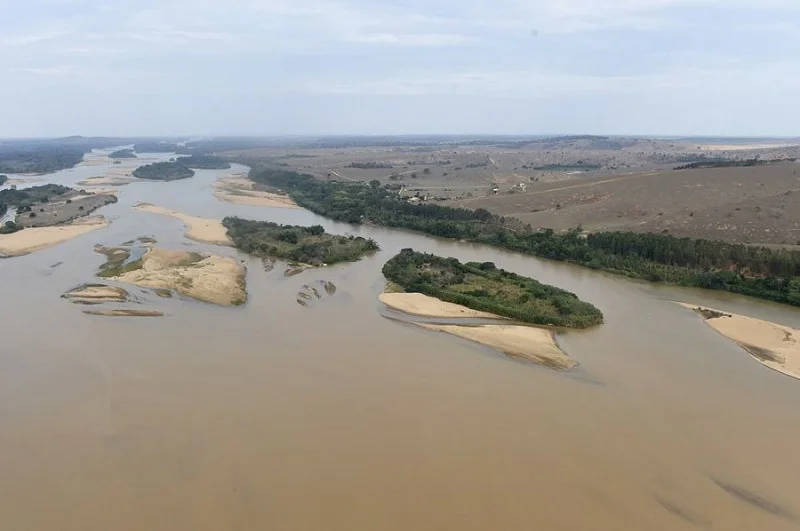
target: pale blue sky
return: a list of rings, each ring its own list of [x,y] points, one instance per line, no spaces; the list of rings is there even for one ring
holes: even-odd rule
[[[401,134],[406,133],[561,134],[800,135],[800,0],[113,0],[0,0],[0,136],[223,134]]]

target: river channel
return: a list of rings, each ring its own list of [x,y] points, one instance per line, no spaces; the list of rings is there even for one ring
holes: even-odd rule
[[[110,226],[34,254],[0,261],[0,530],[302,531],[513,530],[637,531],[711,529],[753,531],[800,530],[800,381],[769,370],[672,300],[691,302],[798,327],[800,311],[737,296],[650,284],[472,244],[441,240],[405,231],[336,223],[306,211],[231,204],[214,198],[211,187],[219,177],[248,170],[236,165],[230,170],[199,170],[194,178],[171,182],[137,182],[120,187],[119,202],[96,211],[111,220]],[[486,261],[576,293],[605,312],[605,324],[590,330],[560,334],[558,342],[580,365],[568,373],[518,362],[476,344],[390,319],[376,298],[384,287],[381,266],[404,246],[468,261]],[[179,298],[163,299],[131,289],[148,309],[163,310],[165,317],[144,319],[89,316],[59,295],[92,278],[104,257],[92,251],[96,244],[114,246],[141,236],[153,236],[161,247],[217,252],[246,262],[249,300],[243,307],[223,308]],[[188,241],[182,221],[132,209],[138,201],[217,220],[227,215],[295,224],[321,224],[330,232],[375,238],[382,250],[360,262],[310,270],[290,278],[233,249]],[[42,181],[70,185],[117,168],[99,151],[85,165],[41,177]],[[337,292],[304,307],[295,301],[304,284],[333,281]]]

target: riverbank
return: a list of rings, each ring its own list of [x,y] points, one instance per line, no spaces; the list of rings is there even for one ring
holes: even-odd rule
[[[735,342],[745,350],[755,359],[765,366],[794,378],[800,379],[800,330],[770,322],[745,316],[727,313],[719,310],[685,303],[677,303],[682,306],[692,310],[701,315],[706,324],[727,338]]]
[[[0,235],[0,255],[11,257],[26,255],[36,251],[51,247],[87,233],[107,227],[110,223],[102,216],[95,216],[84,219],[80,219],[69,224],[55,226],[27,228],[11,234]]]
[[[187,215],[182,213],[161,207],[148,203],[139,203],[134,206],[134,210],[164,215],[179,219],[184,222],[188,229],[185,235],[188,238],[196,241],[226,246],[232,246],[234,242],[227,236],[227,229],[223,226],[221,221],[217,220]]]
[[[279,208],[291,208],[296,209],[300,208],[288,195],[278,194],[257,189],[254,182],[244,176],[236,175],[231,175],[217,180],[214,184],[214,196],[218,199],[236,204],[260,206]]]
[[[549,329],[530,326],[506,324],[441,324],[412,322],[411,323],[431,331],[443,332],[475,342],[499,351],[514,359],[530,362],[561,370],[567,370],[576,366],[577,362],[567,355],[557,344],[554,332]],[[418,293],[382,293],[378,299],[390,308],[412,315],[433,318],[476,318],[504,320],[501,316],[475,310]]]

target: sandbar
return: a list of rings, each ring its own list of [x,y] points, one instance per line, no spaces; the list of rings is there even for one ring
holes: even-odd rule
[[[243,265],[232,258],[209,254],[203,254],[154,248],[150,248],[139,261],[124,265],[106,277],[118,281],[158,290],[173,290],[188,297],[202,301],[225,306],[244,304],[247,298],[245,275],[246,271]]]
[[[123,288],[101,284],[84,284],[73,289],[63,294],[62,298],[84,303],[117,302],[127,302],[129,299],[129,293]]]
[[[482,318],[505,319],[495,314],[474,310],[460,305],[447,302],[419,293],[382,293],[379,297],[380,301],[390,308],[414,315],[426,317],[457,318]]]
[[[80,219],[68,224],[55,226],[27,228],[10,234],[0,235],[0,254],[13,257],[24,255],[62,243],[76,237],[108,226],[109,222],[102,216],[92,216],[92,217]]]
[[[770,322],[740,315],[732,314],[711,308],[684,303],[677,303],[682,306],[692,310],[702,315],[706,324],[727,338],[737,343],[754,358],[767,367],[792,377],[800,379],[800,330]]]
[[[115,176],[98,176],[96,177],[91,177],[78,182],[77,185],[82,186],[88,186],[92,187],[97,186],[121,186],[129,184],[136,181],[134,178]]]
[[[255,183],[247,178],[239,175],[232,175],[217,180],[214,184],[214,196],[218,199],[238,204],[249,205],[273,207],[278,208],[300,208],[289,196],[255,189]]]
[[[505,353],[512,358],[531,362],[562,370],[566,370],[576,366],[577,362],[568,356],[557,344],[554,332],[549,329],[522,325],[500,324],[443,324],[411,322],[428,330],[447,333],[482,344]],[[504,320],[505,318],[494,314],[474,310],[467,307],[447,302],[419,293],[382,293],[378,299],[389,307],[411,315],[435,318],[478,318]]]
[[[110,309],[108,310],[84,310],[85,314],[98,316],[119,317],[160,317],[164,315],[163,312],[152,310],[140,310],[118,309]]]
[[[233,244],[232,240],[228,237],[227,232],[221,221],[212,219],[203,218],[192,216],[147,203],[140,203],[134,206],[136,210],[170,216],[179,219],[185,223],[189,230],[184,234],[188,238],[197,241],[219,245],[232,246]]]
[[[443,332],[474,341],[501,351],[513,358],[536,363],[563,370],[572,368],[578,364],[558,347],[554,334],[551,330],[529,326],[511,325],[445,325],[437,324],[415,323],[425,329]]]

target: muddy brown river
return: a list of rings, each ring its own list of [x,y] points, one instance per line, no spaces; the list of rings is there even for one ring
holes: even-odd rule
[[[711,529],[753,531],[800,529],[800,381],[767,369],[671,300],[695,303],[798,327],[800,311],[736,296],[648,284],[476,245],[445,241],[403,231],[334,223],[305,211],[229,204],[212,197],[212,183],[220,176],[247,169],[239,165],[228,171],[198,171],[193,180],[121,186],[120,202],[97,211],[113,220],[109,227],[28,256],[0,260],[0,530],[302,531],[513,530],[639,531]],[[607,322],[593,330],[560,334],[558,343],[581,365],[568,373],[517,362],[474,343],[388,319],[376,297],[383,290],[382,264],[403,246],[472,261],[486,261],[577,293],[603,310]],[[179,298],[163,299],[129,286],[144,308],[162,310],[166,317],[145,319],[89,316],[59,295],[89,281],[105,257],[93,252],[95,243],[110,246],[144,235],[156,237],[162,247],[215,252],[241,258],[248,265],[249,304],[239,308],[222,308]],[[260,262],[236,251],[186,240],[181,221],[131,209],[140,200],[192,215],[215,218],[230,214],[285,223],[322,224],[330,231],[373,237],[383,250],[361,261],[284,277],[280,266],[267,273]],[[97,154],[96,163],[46,176],[46,182],[71,184],[112,168]],[[304,284],[333,281],[337,292],[305,307],[295,301]]]

